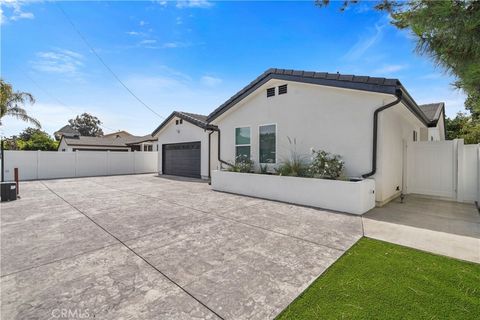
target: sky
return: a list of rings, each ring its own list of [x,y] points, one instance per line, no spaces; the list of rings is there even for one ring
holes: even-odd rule
[[[361,2],[342,13],[338,10],[341,3],[334,3],[326,8],[315,7],[314,1],[287,2],[193,1],[97,1],[69,2],[1,0],[1,77],[18,91],[31,92],[36,99],[36,103],[26,107],[30,115],[40,120],[44,130],[51,134],[77,115],[86,112],[96,115],[103,123],[104,133],[125,129],[135,135],[149,134],[174,110],[204,114],[208,114],[267,69],[280,68],[395,78],[399,79],[418,103],[445,102],[447,117],[463,110],[464,94],[452,87],[454,79],[435,66],[429,58],[415,54],[415,38],[406,30],[399,30],[390,24],[389,17],[384,13],[373,10],[371,2]],[[3,118],[0,135],[8,136],[17,134],[29,125],[10,118]],[[115,76],[153,111],[133,97]]]

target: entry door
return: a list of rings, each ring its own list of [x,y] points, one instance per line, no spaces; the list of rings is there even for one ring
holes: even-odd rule
[[[201,177],[200,171],[201,163],[201,154],[200,150],[201,144],[200,142],[190,142],[186,143],[166,144],[162,145],[162,170],[163,174],[181,176],[197,178]]]

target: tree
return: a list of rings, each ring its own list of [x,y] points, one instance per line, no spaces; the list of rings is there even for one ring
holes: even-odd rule
[[[446,139],[450,140],[455,139],[464,139],[465,144],[476,144],[480,143],[480,120],[474,119],[472,115],[468,115],[465,113],[459,112],[454,119],[447,118],[445,119]]]
[[[474,114],[480,114],[480,0],[462,0],[441,1],[421,0],[399,1],[383,0],[376,3],[375,9],[389,13],[392,19],[391,23],[401,29],[410,29],[417,39],[416,51],[420,54],[429,56],[438,65],[457,78],[455,86],[463,90],[467,95],[466,108]],[[342,11],[351,4],[357,3],[359,1],[344,1],[340,11]],[[317,0],[316,4],[322,6],[328,5],[330,0]]]
[[[45,132],[35,128],[30,128],[26,129],[17,136],[13,136],[9,138],[5,139],[5,149],[10,150],[33,150],[52,151],[56,151],[58,148],[58,142],[53,139]]]
[[[5,116],[10,116],[23,121],[31,123],[38,128],[41,128],[40,122],[36,119],[28,115],[25,109],[24,110],[24,105],[28,103],[33,104],[35,101],[34,97],[29,93],[23,92],[14,92],[12,86],[4,81],[3,79],[0,79],[0,125],[2,125],[1,119]]]
[[[19,134],[18,138],[22,140],[29,140],[31,139],[33,135],[38,133],[48,135],[47,133],[37,128],[35,128],[29,127],[25,129]]]
[[[74,119],[71,119],[68,121],[71,127],[79,132],[81,136],[102,136],[103,132],[100,127],[102,123],[98,118],[94,116],[87,113],[83,113],[82,115],[78,116]]]

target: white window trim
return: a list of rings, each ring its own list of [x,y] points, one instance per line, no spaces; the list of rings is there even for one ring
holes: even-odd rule
[[[277,153],[278,147],[278,127],[277,123],[268,123],[266,124],[262,124],[258,126],[258,160],[259,164],[267,165],[272,164],[270,165],[274,165],[278,163],[278,151]],[[264,126],[268,126],[271,125],[275,125],[275,162],[273,163],[264,163],[260,162],[260,127]]]
[[[235,144],[234,151],[234,157],[232,157],[236,160],[237,157],[236,152],[237,146],[246,146],[250,147],[250,161],[252,158],[252,130],[251,126],[246,126],[246,125],[244,126],[238,126],[234,127],[234,140]],[[250,143],[248,144],[237,144],[236,139],[236,129],[238,129],[239,128],[249,128],[250,130]]]

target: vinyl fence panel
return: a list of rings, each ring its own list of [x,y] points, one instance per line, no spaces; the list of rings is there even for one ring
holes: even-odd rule
[[[119,152],[97,151],[58,152],[50,151],[13,151],[7,150],[4,152],[5,158],[5,164],[4,172],[6,181],[13,181],[14,177],[14,168],[19,168],[19,180],[25,180],[48,179],[78,177],[149,173],[157,172],[158,155],[157,152]]]

